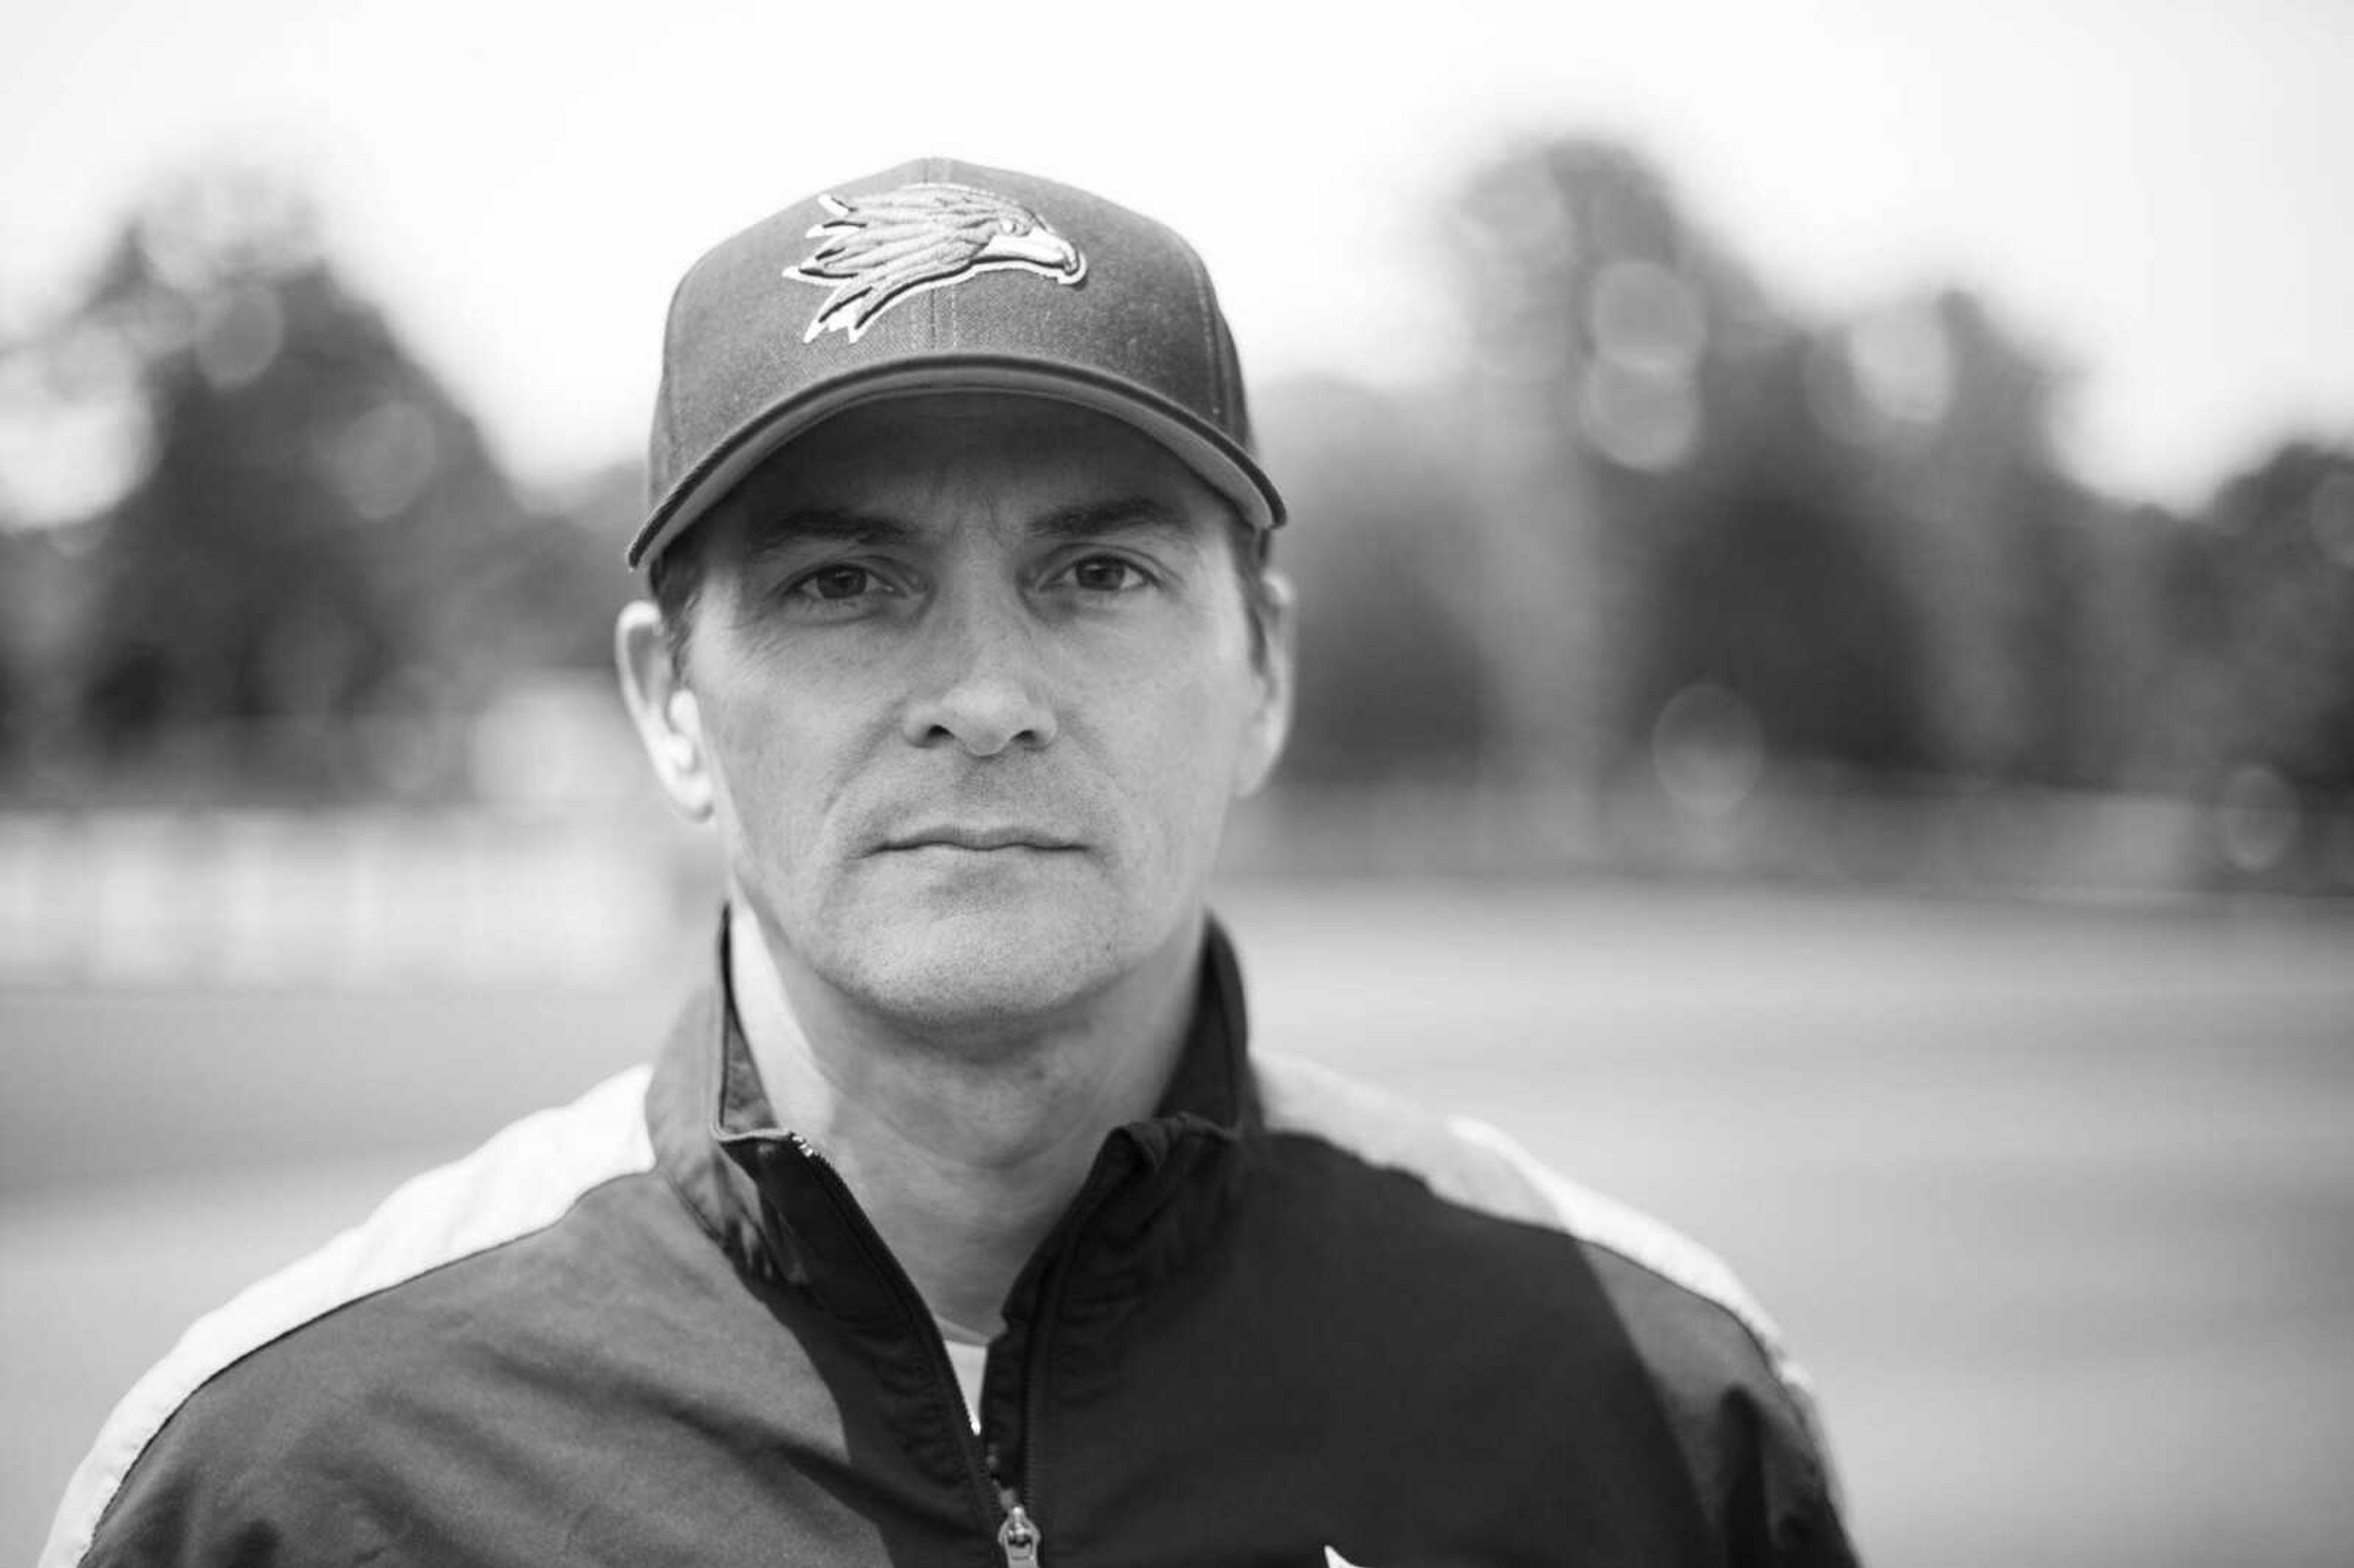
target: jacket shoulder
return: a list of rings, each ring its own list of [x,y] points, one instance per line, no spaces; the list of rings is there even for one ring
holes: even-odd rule
[[[1331,1068],[1278,1054],[1264,1054],[1253,1065],[1267,1130],[1320,1139],[1374,1166],[1415,1175],[1437,1198],[1491,1216],[1552,1230],[1573,1241],[1596,1277],[1646,1368],[1693,1481],[1724,1540],[1766,1538],[1779,1560],[1846,1560],[1836,1516],[1836,1482],[1808,1379],[1787,1350],[1778,1328],[1723,1259],[1667,1224],[1549,1169],[1502,1131],[1473,1118],[1446,1115]]]
[[[203,1560],[204,1547],[185,1538],[184,1522],[207,1508],[205,1478],[188,1472],[195,1466],[257,1453],[242,1438],[297,1430],[299,1412],[253,1407],[253,1401],[211,1402],[207,1416],[223,1428],[169,1444],[158,1440],[226,1372],[294,1341],[305,1328],[454,1263],[491,1251],[553,1226],[590,1189],[654,1166],[642,1109],[648,1070],[641,1066],[605,1081],[568,1106],[535,1114],[504,1128],[467,1158],[412,1179],[393,1192],[367,1219],[197,1320],[116,1406],[67,1486],[39,1563],[48,1568],[108,1558],[102,1539],[124,1529],[173,1543],[172,1560]],[[255,1379],[265,1392],[284,1380]]]

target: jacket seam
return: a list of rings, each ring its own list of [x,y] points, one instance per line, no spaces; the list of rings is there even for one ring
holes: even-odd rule
[[[1783,1369],[1787,1359],[1766,1335],[1733,1305],[1681,1279],[1620,1246],[1573,1227],[1550,1193],[1536,1190],[1547,1211],[1541,1218],[1498,1212],[1440,1191],[1427,1171],[1408,1165],[1384,1162],[1315,1128],[1286,1126],[1261,1128],[1258,1135],[1268,1139],[1296,1139],[1317,1143],[1368,1168],[1390,1171],[1415,1181],[1435,1202],[1495,1221],[1557,1236],[1578,1247],[1606,1253],[1734,1323],[1754,1351],[1782,1409],[1803,1441],[1795,1446],[1808,1489],[1818,1502],[1836,1502],[1828,1467],[1821,1457],[1822,1434],[1808,1405]],[[1637,1356],[1662,1398],[1668,1393],[1659,1373],[1637,1346]],[[1613,1314],[1632,1339],[1626,1315],[1604,1287],[1604,1296]]]
[[[183,1393],[142,1440],[110,1482],[107,1501],[91,1522],[88,1538],[71,1561],[76,1564],[88,1563],[108,1524],[115,1519],[143,1463],[154,1451],[156,1442],[198,1396],[236,1369],[312,1329],[355,1308],[378,1300],[446,1271],[492,1255],[516,1245],[547,1234],[569,1219],[583,1200],[607,1187],[649,1175],[645,1170],[616,1172],[580,1189],[559,1213],[542,1225],[436,1264],[340,1302],[285,1328],[212,1370]]]
[[[1811,1474],[1819,1472],[1816,1453],[1821,1436],[1807,1404],[1782,1369],[1783,1359],[1745,1317],[1728,1304],[1686,1284],[1618,1246],[1561,1226],[1557,1231],[1582,1245],[1607,1253],[1719,1315],[1730,1319],[1755,1351],[1795,1428],[1808,1440],[1801,1450]]]

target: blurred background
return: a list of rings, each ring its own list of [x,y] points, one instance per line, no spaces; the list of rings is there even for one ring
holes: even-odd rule
[[[643,1054],[703,961],[715,900],[711,848],[663,811],[626,734],[607,667],[668,287],[705,244],[827,182],[934,151],[1048,173],[1169,219],[1205,252],[1250,366],[1262,449],[1295,514],[1277,549],[1302,599],[1302,718],[1281,780],[1236,823],[1221,905],[1244,944],[1262,1037],[1498,1121],[1559,1165],[1701,1235],[1776,1310],[1827,1403],[1859,1542],[1877,1563],[2343,1563],[2354,1507],[2354,12],[2322,0],[2235,5],[1459,5],[1392,24],[1356,9],[1208,4],[1132,20],[921,3],[890,14],[680,3],[622,25],[557,7],[94,0],[9,21],[0,111],[0,1555],[27,1555],[106,1409],[194,1315],[357,1217],[399,1176]]]

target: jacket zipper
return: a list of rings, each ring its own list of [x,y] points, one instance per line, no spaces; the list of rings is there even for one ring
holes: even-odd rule
[[[1052,1260],[1053,1276],[1042,1283],[1023,1369],[1023,1395],[1024,1431],[1022,1493],[1034,1500],[1040,1495],[1040,1455],[1044,1409],[1044,1365],[1049,1335],[1057,1318],[1067,1260],[1084,1229],[1106,1200],[1114,1182],[1106,1177],[1101,1153],[1068,1211],[1040,1247],[1039,1256]],[[1022,1497],[1008,1487],[1002,1496],[1008,1510],[999,1541],[1010,1568],[1034,1568],[1044,1539],[1022,1505]]]
[[[997,1533],[998,1544],[1009,1568],[1035,1568],[1044,1537],[1010,1489],[1005,1494],[1007,1513]]]
[[[1100,1154],[1097,1165],[1062,1221],[1041,1246],[1039,1256],[1055,1260],[1055,1294],[1051,1300],[1042,1292],[1023,1373],[1024,1446],[1021,1491],[998,1478],[992,1460],[967,1423],[960,1423],[960,1436],[976,1493],[984,1502],[984,1510],[1002,1514],[995,1539],[1008,1568],[1038,1568],[1044,1534],[1024,1507],[1023,1494],[1034,1500],[1038,1493],[1039,1434],[1043,1411],[1043,1378],[1038,1373],[1060,1292],[1062,1258],[1104,1201],[1113,1182],[1105,1178]],[[826,1158],[797,1132],[786,1137],[819,1174],[830,1200],[873,1255],[897,1297],[928,1326],[928,1353],[935,1383],[951,1395],[950,1409],[964,1412],[963,1395],[929,1310],[906,1272]]]
[[[949,1395],[949,1407],[959,1415],[959,1434],[974,1494],[981,1503],[983,1516],[1002,1515],[995,1539],[1010,1568],[1035,1568],[1043,1537],[1013,1489],[997,1486],[977,1436],[966,1419],[962,1391],[928,1307],[904,1269],[827,1159],[798,1133],[787,1133],[788,1139],[817,1173],[831,1202],[869,1250],[896,1297],[926,1328],[928,1356],[936,1386]]]

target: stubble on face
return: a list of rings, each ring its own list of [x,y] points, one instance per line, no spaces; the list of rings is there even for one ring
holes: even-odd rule
[[[1063,405],[1000,399],[908,399],[851,412],[804,438],[712,519],[713,588],[693,638],[691,674],[716,782],[716,813],[739,907],[753,915],[796,1008],[833,1008],[942,1038],[1002,1039],[1105,1003],[1121,991],[1183,984],[1198,946],[1204,890],[1231,800],[1259,771],[1248,762],[1255,722],[1267,696],[1237,589],[1225,505],[1167,452],[1119,424]]]

